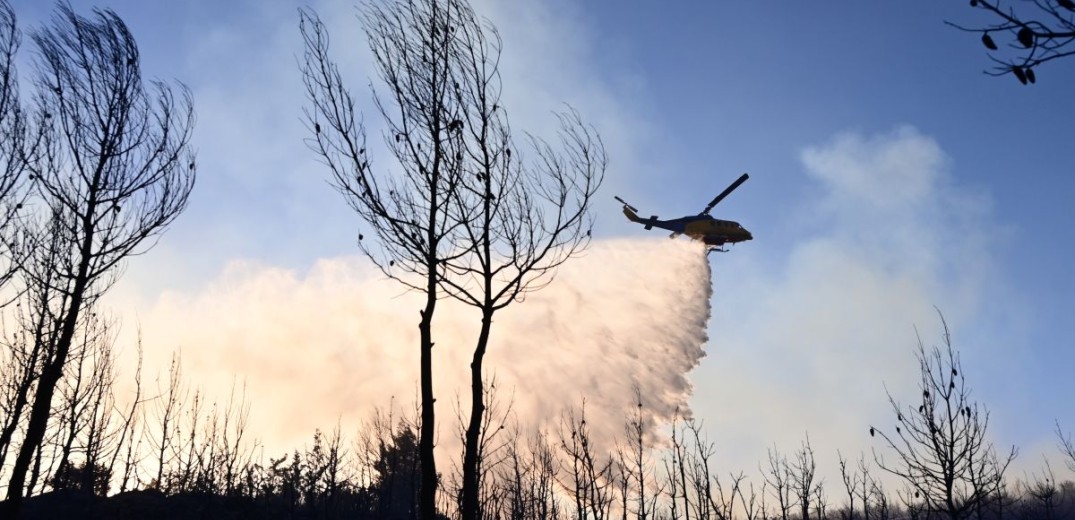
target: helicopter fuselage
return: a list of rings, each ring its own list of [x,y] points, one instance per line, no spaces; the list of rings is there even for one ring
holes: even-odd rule
[[[637,214],[637,209],[632,206],[618,196],[613,197],[619,202],[623,204],[623,212],[630,221],[641,224],[648,230],[654,227],[672,231],[672,238],[682,234],[711,246],[708,251],[726,251],[722,246],[726,244],[752,240],[752,234],[735,221],[716,219],[709,214],[712,209],[728,195],[749,178],[748,174],[744,173],[711,201],[700,214],[667,220],[659,220],[656,215],[646,218],[640,218]]]
[[[752,234],[738,223],[734,221],[718,219],[708,215],[698,215],[666,220],[660,220],[655,216],[648,218],[641,218],[628,208],[624,208],[624,212],[628,219],[643,224],[648,229],[655,227],[673,232],[675,234],[682,234],[709,245],[720,246],[729,243],[736,243],[753,239]]]

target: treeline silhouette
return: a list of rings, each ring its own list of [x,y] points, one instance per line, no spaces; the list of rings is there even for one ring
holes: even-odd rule
[[[337,429],[315,432],[309,445],[288,454],[266,457],[258,440],[246,429],[250,406],[239,388],[224,402],[214,402],[184,383],[179,356],[174,357],[167,375],[149,389],[141,389],[141,377],[133,376],[135,400],[133,406],[95,405],[115,402],[120,378],[111,359],[111,343],[97,343],[80,358],[81,376],[72,369],[65,378],[65,399],[54,410],[49,434],[34,463],[23,514],[25,518],[148,518],[417,519],[417,495],[420,484],[417,414],[391,408],[375,410],[352,437]],[[958,493],[950,503],[921,482],[894,478],[876,461],[863,455],[851,460],[838,454],[841,482],[822,481],[809,437],[787,454],[773,448],[753,476],[716,465],[719,447],[707,439],[703,423],[678,416],[668,428],[656,429],[645,408],[645,397],[636,393],[634,406],[626,410],[623,432],[617,439],[595,439],[586,417],[586,402],[565,411],[551,431],[526,431],[490,386],[487,419],[482,428],[480,513],[484,519],[675,519],[814,520],[971,518],[982,519],[1061,519],[1075,514],[1075,482],[1057,477],[1047,463],[1039,473],[1020,479],[1001,478],[982,494],[958,490],[975,486],[977,469],[998,462],[983,452],[967,460],[956,460],[974,452],[954,453],[955,470],[946,474],[943,463],[921,479],[947,478]],[[438,514],[445,519],[459,516],[460,466],[457,460],[438,476]],[[937,368],[927,362],[940,358],[945,373],[962,372],[955,352],[950,348],[919,351],[924,367]],[[1069,468],[1075,471],[1075,453],[1069,438],[1060,437]],[[928,412],[928,408],[914,403],[897,414]],[[929,390],[951,384],[939,379]],[[911,419],[905,416],[895,422],[906,425]],[[863,436],[882,433],[863,429]],[[663,435],[660,449],[654,440]]]

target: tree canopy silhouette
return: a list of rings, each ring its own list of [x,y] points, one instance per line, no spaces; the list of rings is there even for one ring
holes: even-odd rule
[[[76,334],[85,320],[83,314],[115,282],[120,265],[127,258],[147,250],[163,230],[184,210],[195,178],[193,153],[188,149],[194,120],[192,100],[185,87],[156,82],[143,84],[136,41],[122,19],[112,11],[96,9],[90,18],[77,14],[69,4],[60,3],[50,24],[31,35],[37,51],[34,62],[32,123],[42,135],[35,154],[24,165],[33,182],[38,211],[26,218],[27,234],[33,238],[20,274],[32,288],[30,304],[41,306],[48,323],[35,338],[41,348],[40,367],[24,436],[12,468],[7,493],[9,506],[17,509],[24,490],[26,473],[45,434],[55,392],[69,358]]]
[[[970,0],[970,6],[988,13],[992,21],[987,23],[969,26],[948,22],[948,24],[967,32],[980,34],[981,42],[995,66],[985,72],[994,76],[1012,75],[1023,85],[1036,83],[1038,69],[1046,63],[1075,54],[1075,0],[1034,0],[1030,1]]]

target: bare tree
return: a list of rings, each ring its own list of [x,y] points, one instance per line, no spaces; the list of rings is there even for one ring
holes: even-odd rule
[[[105,494],[110,475],[105,475],[99,466],[106,434],[105,425],[112,411],[109,400],[115,379],[113,356],[114,335],[112,331],[113,324],[91,308],[87,308],[68,362],[57,389],[58,399],[51,414],[58,419],[53,423],[58,431],[59,456],[55,463],[54,481],[61,481],[67,487]],[[83,455],[80,467],[72,456],[77,453]],[[104,490],[98,483],[103,478]]]
[[[364,251],[390,277],[426,294],[426,305],[421,314],[423,421],[422,445],[425,487],[436,486],[432,454],[433,421],[430,354],[433,343],[430,329],[439,289],[481,311],[481,326],[471,363],[471,404],[464,444],[462,509],[463,519],[479,518],[481,428],[485,411],[483,392],[483,361],[488,348],[494,314],[549,281],[556,268],[587,245],[590,234],[589,203],[602,178],[607,159],[598,136],[572,111],[560,115],[561,133],[558,147],[531,135],[526,143],[534,156],[529,160],[516,148],[500,96],[500,38],[494,26],[479,19],[465,0],[404,0],[383,5],[369,2],[360,10],[377,69],[389,92],[387,100],[375,94],[375,103],[389,126],[387,144],[403,168],[404,181],[373,173],[366,151],[364,130],[352,99],[328,53],[328,35],[314,13],[303,11],[301,28],[307,45],[303,71],[311,104],[307,115],[314,134],[312,146],[331,168],[336,186],[379,238],[376,247],[359,238]],[[423,492],[423,505],[432,500],[431,493]]]
[[[576,518],[583,519],[601,520],[609,517],[614,498],[614,480],[613,461],[611,455],[601,455],[593,444],[585,414],[585,401],[583,401],[577,416],[572,410],[562,415],[559,432],[559,445],[562,456],[560,466],[566,473],[562,486],[574,503]]]
[[[841,509],[841,517],[845,520],[852,520],[858,517],[868,520],[872,518],[883,520],[889,518],[891,506],[880,481],[871,475],[869,464],[861,453],[856,467],[849,465],[849,461],[839,454],[839,461],[841,477],[847,498],[847,505]],[[856,516],[856,500],[860,501],[861,507],[861,515]]]
[[[497,509],[486,509],[483,503],[484,514],[493,518],[526,519],[531,518],[556,519],[561,517],[561,508],[557,495],[557,463],[555,454],[549,445],[547,437],[543,432],[534,432],[523,442],[517,426],[512,429],[506,449],[505,459],[496,472],[496,479],[503,498],[501,507]]]
[[[838,462],[840,469],[841,478],[848,501],[846,507],[846,512],[842,513],[843,520],[853,520],[855,516],[855,499],[859,483],[863,478],[854,469],[848,467],[848,460],[838,451]]]
[[[690,498],[688,494],[687,465],[688,449],[686,442],[686,430],[680,410],[677,407],[670,426],[670,437],[671,451],[664,461],[664,467],[667,478],[667,491],[669,498],[670,518],[675,519],[680,518],[680,507],[682,507],[682,515],[686,520],[690,520]],[[682,506],[677,502],[682,498]]]
[[[176,351],[171,358],[168,373],[168,382],[165,388],[161,387],[160,377],[157,378],[157,394],[153,400],[154,426],[159,427],[158,431],[148,433],[150,447],[153,451],[153,458],[156,462],[156,471],[150,486],[168,492],[167,485],[164,479],[165,472],[170,462],[175,455],[173,449],[177,434],[177,423],[185,401],[187,389],[183,387],[181,357]],[[150,426],[147,421],[146,427]]]
[[[954,520],[965,518],[998,492],[1005,470],[1017,454],[1014,446],[1006,456],[998,458],[992,445],[986,438],[989,413],[972,399],[957,354],[951,344],[950,334],[942,316],[944,350],[935,347],[927,351],[920,341],[917,356],[919,363],[921,400],[918,407],[909,404],[905,409],[890,393],[889,400],[897,421],[892,434],[871,425],[871,434],[879,436],[895,455],[895,461],[887,461],[875,451],[875,462],[884,470],[904,480],[917,498],[921,497],[929,513],[941,513]]]
[[[727,481],[723,481],[713,468],[713,460],[716,453],[715,444],[703,435],[702,424],[693,420],[686,420],[680,439],[673,444],[681,444],[682,448],[673,450],[673,455],[681,458],[679,471],[673,471],[673,475],[678,472],[683,483],[683,514],[685,518],[705,519],[709,518],[730,519],[734,517],[734,510],[740,509],[748,520],[754,520],[758,515],[766,515],[765,496],[768,489],[768,482],[763,482],[761,490],[756,490],[753,483],[748,483],[744,472],[730,472]],[[690,438],[685,434],[690,431]]]
[[[462,148],[460,190],[451,211],[451,219],[461,224],[463,255],[445,260],[447,269],[441,283],[448,294],[480,311],[481,323],[470,364],[471,404],[465,440],[463,468],[462,519],[477,520],[480,516],[478,493],[480,489],[480,435],[485,411],[483,389],[483,363],[489,346],[494,314],[549,283],[556,268],[588,246],[592,221],[589,212],[592,198],[601,183],[607,161],[603,146],[595,131],[584,124],[573,110],[559,115],[561,127],[558,147],[529,134],[528,144],[533,156],[528,162],[514,142],[506,110],[502,103],[499,67],[502,43],[499,33],[489,21],[480,21],[466,0],[424,0],[456,14],[452,25],[441,28],[453,36],[446,43],[459,119],[453,121],[459,130]]]
[[[1066,457],[1065,462],[1070,471],[1075,472],[1075,443],[1070,435],[1066,436],[1058,421],[1056,424],[1056,433],[1059,439],[1059,448]]]
[[[119,492],[122,493],[127,490],[127,486],[137,465],[140,461],[135,458],[141,445],[135,438],[135,434],[139,412],[143,410],[142,391],[142,376],[143,354],[141,335],[139,330],[136,347],[137,361],[134,376],[134,394],[131,399],[127,412],[121,415],[122,423],[111,456],[106,467],[109,474],[115,475],[116,465],[123,454],[123,471],[119,483]],[[118,406],[116,412],[120,412]]]
[[[509,427],[518,428],[512,408],[514,403],[514,395],[509,392],[507,401],[500,399],[501,395],[496,392],[497,384],[495,374],[484,385],[485,407],[489,412],[484,417],[481,432],[479,449],[477,454],[482,472],[479,477],[482,487],[479,491],[479,502],[482,507],[482,514],[488,514],[495,518],[497,510],[502,509],[506,501],[503,488],[494,480],[502,473],[498,469],[501,465],[510,463],[511,449],[517,442],[510,433]],[[461,459],[458,463],[453,462],[449,477],[440,485],[443,502],[461,510],[463,482]],[[465,442],[467,422],[463,418],[463,406],[458,395],[453,406],[457,421],[459,439],[461,443]]]
[[[775,447],[768,451],[769,467],[765,477],[767,484],[771,487],[773,495],[779,508],[781,520],[788,520],[793,507],[792,498],[792,471],[786,457],[780,454]]]
[[[19,263],[18,254],[20,238],[16,227],[20,213],[25,213],[24,205],[27,192],[24,188],[26,157],[33,152],[33,147],[27,144],[28,134],[25,115],[21,105],[15,57],[22,38],[18,28],[15,14],[7,0],[0,0],[0,288],[4,288],[15,272]],[[10,295],[0,293],[0,303],[10,302]]]
[[[645,520],[653,517],[656,513],[658,499],[663,493],[662,485],[657,481],[654,466],[648,451],[651,434],[643,410],[641,391],[636,386],[634,411],[627,417],[624,430],[625,441],[617,453],[617,467],[621,484],[621,497],[623,513],[625,515],[632,511],[638,520]]]
[[[1023,482],[1023,490],[1030,503],[1025,504],[1031,510],[1034,517],[1044,520],[1053,520],[1056,516],[1060,494],[1060,488],[1048,460],[1045,458],[1043,472],[1034,475]]]
[[[807,435],[799,450],[795,451],[794,460],[789,463],[785,463],[785,470],[790,490],[794,493],[799,507],[800,516],[801,520],[809,520],[812,509],[820,513],[824,511],[823,490],[822,484],[816,475],[816,465],[812,448]]]
[[[985,73],[995,76],[1011,74],[1024,85],[1036,82],[1036,69],[1048,62],[1075,54],[1075,17],[1075,0],[1033,0],[1029,1],[971,0],[970,5],[989,14],[990,22],[969,27],[949,22],[954,27],[968,32],[980,34],[982,43],[989,51],[989,57],[996,65]]]
[[[26,277],[36,284],[48,279],[46,271],[60,274],[49,283],[56,296],[47,304],[56,324],[55,335],[45,339],[50,351],[42,367],[23,441],[13,466],[7,493],[9,506],[17,511],[24,491],[27,471],[45,435],[55,389],[66,365],[83,309],[95,302],[113,284],[124,259],[148,250],[162,231],[183,211],[194,182],[194,162],[188,145],[193,125],[192,101],[185,87],[174,88],[162,82],[143,85],[136,41],[120,17],[110,10],[95,10],[90,18],[75,13],[69,4],[60,4],[50,25],[32,35],[37,48],[34,119],[43,132],[40,157],[27,164],[44,209],[38,217],[41,245],[27,261]]]
[[[460,225],[451,218],[451,209],[458,205],[463,150],[459,102],[453,94],[451,28],[456,26],[459,13],[439,3],[415,0],[380,5],[369,3],[359,10],[377,71],[387,89],[387,99],[374,89],[374,101],[387,126],[385,142],[402,170],[401,176],[373,168],[367,155],[365,130],[353,98],[329,53],[329,39],[324,25],[312,11],[302,10],[300,25],[305,44],[302,71],[310,104],[306,113],[314,137],[310,144],[329,168],[335,185],[377,238],[369,242],[359,233],[359,246],[386,276],[425,295],[425,305],[420,311],[419,327],[421,416],[419,446],[422,478],[419,505],[422,519],[431,520],[435,515],[437,474],[434,457],[435,422],[432,367],[433,320],[446,261],[461,252],[457,240]]]
[[[4,343],[5,360],[2,375],[4,423],[0,431],[0,464],[5,463],[21,426],[25,428],[25,419],[49,344],[48,338],[56,336],[56,322],[50,312],[48,304],[53,298],[52,282],[59,274],[47,271],[45,278],[35,283],[29,283],[20,301],[15,304],[14,320],[16,324],[16,331],[9,340],[5,336]],[[55,251],[52,247],[46,251]]]

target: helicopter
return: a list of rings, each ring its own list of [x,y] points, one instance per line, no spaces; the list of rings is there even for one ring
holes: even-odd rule
[[[709,203],[701,213],[669,220],[659,220],[656,215],[646,218],[641,218],[637,215],[638,209],[617,196],[613,197],[619,202],[623,204],[623,212],[630,221],[642,224],[648,230],[654,227],[672,231],[670,238],[675,238],[681,234],[702,242],[708,246],[707,254],[715,251],[720,252],[727,252],[725,245],[753,239],[752,234],[738,223],[733,221],[717,219],[709,214],[711,210],[729,194],[749,178],[748,174],[744,173]]]

